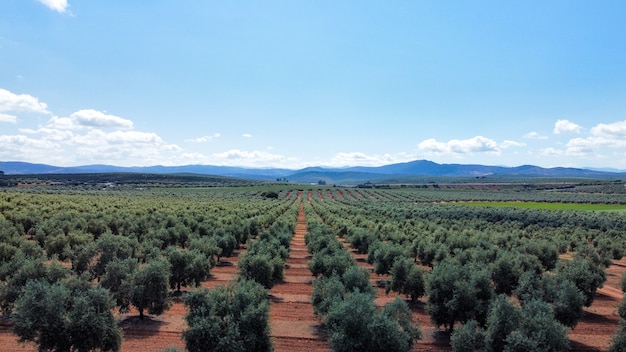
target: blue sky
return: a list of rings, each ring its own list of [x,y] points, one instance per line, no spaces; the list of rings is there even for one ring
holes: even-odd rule
[[[0,161],[20,160],[66,166],[101,163],[125,166],[203,164],[260,167],[281,167],[378,165],[422,159],[443,163],[475,163],[512,166],[522,165],[626,168],[626,5],[621,1],[188,1],[5,0],[0,6]]]

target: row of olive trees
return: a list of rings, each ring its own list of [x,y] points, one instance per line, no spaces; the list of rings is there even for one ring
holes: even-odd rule
[[[562,350],[567,344],[567,327],[574,327],[584,314],[583,307],[591,305],[597,291],[606,279],[605,269],[612,259],[619,259],[623,253],[623,239],[613,230],[621,224],[622,220],[613,223],[593,221],[585,225],[586,232],[566,228],[572,224],[579,224],[590,219],[589,214],[570,213],[565,221],[557,218],[561,213],[547,214],[516,209],[490,214],[482,209],[452,206],[419,207],[418,221],[403,207],[372,201],[354,206],[354,202],[314,202],[315,211],[339,233],[343,234],[359,253],[368,253],[368,261],[373,264],[376,273],[391,275],[386,291],[395,291],[408,296],[414,301],[424,294],[428,295],[427,308],[435,325],[446,327],[458,341],[467,340],[469,335],[475,336],[475,345],[494,350],[549,350],[550,341],[542,341],[534,335],[547,336],[548,331],[554,334],[554,350]],[[499,332],[503,339],[495,346],[484,339],[485,331],[500,331],[499,323],[489,318],[499,294],[514,295],[521,305],[508,323],[512,324],[510,335]],[[559,259],[559,254],[572,249],[575,253],[572,260]],[[426,273],[413,262],[432,267],[432,272]],[[455,323],[463,324],[460,330],[453,330]],[[600,224],[608,230],[604,233],[598,230]],[[538,227],[536,222],[540,220],[545,228]],[[617,220],[610,216],[603,221]],[[460,341],[455,348],[462,350]],[[461,213],[470,210],[466,216]]]
[[[377,310],[374,303],[375,291],[369,280],[369,273],[366,269],[358,267],[348,251],[336,238],[331,228],[321,222],[320,218],[311,208],[307,207],[307,224],[308,232],[304,239],[313,256],[308,266],[316,278],[313,282],[312,302],[315,314],[322,318],[330,336],[329,342],[333,351],[409,351],[415,340],[421,338],[421,331],[412,321],[412,313],[406,303],[399,299],[384,306],[381,310]]]
[[[205,198],[179,201],[173,196],[160,211],[155,205],[164,200],[159,197],[128,197],[119,194],[107,195],[109,202],[99,202],[85,194],[16,194],[0,195],[0,205],[10,217],[0,216],[0,302],[5,315],[16,321],[14,331],[22,341],[34,341],[43,350],[63,351],[70,350],[120,350],[121,332],[111,312],[115,307],[124,313],[134,306],[143,320],[145,313],[159,315],[170,307],[170,288],[180,291],[182,286],[197,286],[210,275],[210,269],[218,263],[221,256],[228,256],[243,243],[257,236],[265,225],[270,225],[288,209],[293,208],[293,200],[276,201],[247,204],[241,197],[215,200],[210,207],[204,207]],[[130,225],[125,219],[138,219],[137,224]],[[20,215],[22,211],[33,216],[31,220]],[[112,214],[119,214],[120,221],[113,220]],[[96,212],[105,216],[88,218]],[[110,204],[124,205],[110,208]],[[38,210],[32,205],[42,205]]]
[[[298,206],[294,198],[290,205],[267,230],[262,231],[256,239],[248,242],[247,250],[238,259],[239,279],[225,286],[218,286],[212,290],[203,289],[194,291],[185,297],[184,301],[188,311],[185,317],[188,327],[183,333],[186,349],[191,352],[212,351],[219,352],[272,351],[269,326],[269,299],[267,290],[278,280],[282,280],[284,269],[284,260],[289,256],[289,245],[294,232]]]

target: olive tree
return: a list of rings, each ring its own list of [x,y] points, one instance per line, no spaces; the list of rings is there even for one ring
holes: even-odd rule
[[[122,340],[121,332],[111,311],[116,305],[106,289],[99,287],[92,287],[87,281],[78,284],[65,281],[59,281],[53,284],[43,280],[32,280],[27,283],[20,298],[16,302],[13,317],[15,323],[13,330],[22,342],[28,341],[36,343],[41,351],[89,351],[93,350],[110,351],[119,351]]]
[[[504,351],[511,352],[534,351],[557,352],[568,350],[569,344],[567,337],[567,328],[556,320],[551,306],[547,303],[539,300],[534,300],[524,305],[521,309],[521,318],[519,327],[507,336]]]
[[[166,251],[170,266],[170,286],[173,290],[175,287],[179,293],[181,290],[181,286],[189,286],[193,284],[197,287],[210,273],[211,265],[211,260],[202,253],[197,250],[186,250],[173,246],[169,246],[167,252]]]
[[[353,292],[343,300],[336,301],[331,306],[325,320],[330,336],[329,341],[332,349],[337,352],[362,351],[368,352],[383,351],[409,351],[413,344],[414,340],[421,338],[421,333],[418,327],[411,322],[411,311],[403,300],[397,299],[393,302],[386,305],[382,310],[378,312],[369,294]]]
[[[575,257],[574,260],[563,263],[557,268],[557,275],[564,279],[571,280],[584,295],[584,305],[588,307],[591,305],[595,297],[596,290],[602,287],[604,282],[606,279],[606,274],[604,268],[599,264],[591,260],[579,257]]]
[[[266,290],[259,284],[253,281],[244,279],[225,286],[218,286],[213,290],[202,289],[194,291],[185,297],[185,304],[189,311],[185,317],[188,327],[183,334],[187,350],[191,352],[210,351],[220,352],[271,351],[272,347],[269,332],[269,303]]]
[[[170,308],[171,302],[168,294],[169,268],[168,263],[162,260],[153,260],[135,272],[132,282],[132,288],[131,301],[132,305],[136,307],[140,315],[140,319],[144,320],[144,311],[148,311],[149,314],[159,315]]]
[[[423,271],[413,263],[411,259],[404,257],[399,257],[394,263],[391,269],[391,275],[392,277],[386,288],[386,293],[393,291],[410,296],[411,302],[416,302],[425,292],[425,287]]]
[[[484,325],[486,318],[489,304],[493,296],[493,290],[490,285],[490,276],[486,269],[481,269],[475,266],[469,265],[464,266],[457,262],[450,260],[445,260],[434,266],[427,283],[427,293],[428,297],[427,306],[431,319],[436,326],[443,326],[452,333],[455,322],[463,323],[471,319],[477,320],[479,324]]]

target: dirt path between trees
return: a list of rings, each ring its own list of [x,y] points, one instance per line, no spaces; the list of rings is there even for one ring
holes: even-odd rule
[[[303,202],[301,204],[294,235],[290,245],[290,255],[286,262],[286,268],[283,282],[275,284],[271,290],[270,319],[272,340],[275,352],[305,351],[309,352],[322,351],[330,351],[324,331],[320,327],[321,322],[314,314],[311,302],[312,286],[311,282],[313,277],[307,265],[311,257],[305,244],[304,237],[307,231]]]

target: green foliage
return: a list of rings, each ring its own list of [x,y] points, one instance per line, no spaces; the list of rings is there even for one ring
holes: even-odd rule
[[[334,250],[330,248],[334,247],[327,247],[314,253],[308,264],[309,268],[314,276],[329,276],[334,274],[341,275],[349,268],[354,265],[354,260],[348,252],[342,249]]]
[[[453,352],[484,352],[488,351],[485,345],[485,330],[481,328],[475,320],[469,320],[459,328],[452,333],[450,342]]]
[[[24,287],[30,280],[41,280],[52,283],[67,277],[69,271],[60,265],[57,261],[53,261],[49,264],[44,264],[44,257],[31,257],[27,254],[19,250],[15,257],[12,261],[5,263],[0,269],[3,274],[4,279],[0,284],[0,304],[4,313],[10,313],[14,304],[21,294]]]
[[[393,291],[410,296],[411,302],[416,302],[425,292],[425,286],[423,270],[416,266],[414,262],[408,258],[404,257],[399,257],[394,263],[391,269],[391,279],[386,288],[386,292]]]
[[[471,319],[477,320],[482,326],[485,322],[488,306],[493,294],[490,284],[490,278],[488,272],[484,269],[468,266],[462,266],[456,262],[448,260],[436,265],[429,276],[427,284],[427,309],[433,322],[437,326],[446,326],[448,331],[452,331],[455,322],[463,323]]]
[[[494,283],[494,288],[496,293],[499,294],[503,293],[510,296],[517,287],[521,273],[520,268],[514,263],[514,256],[507,252],[503,252],[493,264],[492,269],[492,279]]]
[[[344,300],[335,302],[331,307],[325,320],[330,333],[329,342],[333,350],[338,352],[349,351],[409,351],[415,339],[422,338],[419,329],[411,321],[411,312],[405,302],[398,300],[386,305],[381,312],[377,312],[369,294],[354,292]]]
[[[611,344],[607,352],[621,352],[626,351],[626,322],[622,316],[622,320],[620,322],[620,327],[616,331],[611,341]]]
[[[563,280],[557,285],[556,290],[557,294],[553,302],[553,306],[555,317],[560,323],[568,327],[575,327],[584,314],[583,306],[585,301],[585,297],[583,294],[571,281]]]
[[[235,237],[229,233],[225,233],[224,229],[220,229],[214,233],[214,237],[216,241],[217,247],[221,250],[218,256],[218,262],[221,257],[230,257],[236,248],[237,246],[237,241]]]
[[[194,291],[185,297],[185,304],[189,310],[185,317],[188,327],[183,334],[187,350],[191,352],[212,351],[218,352],[249,351],[271,351],[272,347],[269,335],[269,303],[267,297],[267,291],[259,284],[249,280],[241,280],[226,286],[219,286],[210,291],[205,289]]]
[[[314,280],[313,281],[313,290],[311,299],[315,315],[319,317],[322,317],[328,314],[330,307],[334,302],[343,300],[346,290],[346,289],[341,280],[337,275],[332,275],[330,276],[323,276]]]
[[[485,320],[487,299],[491,294],[484,284],[490,277],[497,292],[506,294],[519,293],[520,302],[525,306],[534,298],[543,300],[552,307],[554,316],[564,324],[573,325],[580,310],[573,284],[580,291],[592,292],[598,282],[578,280],[584,270],[571,270],[565,261],[552,271],[557,253],[576,252],[574,262],[585,260],[592,275],[602,277],[606,264],[624,254],[626,239],[624,213],[601,211],[589,212],[593,207],[618,208],[626,191],[622,182],[587,180],[558,180],[563,189],[546,180],[507,184],[490,184],[486,192],[476,183],[493,181],[471,179],[472,185],[463,184],[458,180],[448,179],[445,186],[436,188],[424,178],[424,186],[389,189],[370,188],[363,190],[332,188],[313,189],[311,201],[304,204],[309,230],[306,241],[314,257],[312,268],[319,280],[336,276],[342,287],[341,300],[354,291],[371,289],[358,272],[352,272],[355,262],[335,236],[344,237],[360,252],[367,251],[373,264],[376,250],[388,245],[404,248],[402,255],[390,260],[382,255],[378,272],[393,271],[393,263],[409,255],[432,267],[450,260],[488,273],[459,283],[456,290],[465,289],[446,307],[456,312],[472,306],[471,313],[460,314],[457,321],[473,320],[487,332],[489,327]],[[249,251],[275,258],[285,258],[300,201],[297,191],[284,186],[222,187],[224,180],[216,180],[219,188],[187,188],[183,180],[205,185],[194,177],[145,176],[141,177],[117,174],[118,186],[105,192],[94,180],[110,180],[111,175],[76,176],[66,184],[0,191],[0,302],[8,314],[28,280],[37,279],[51,283],[88,273],[88,279],[99,279],[101,287],[108,287],[120,308],[129,306],[134,284],[133,267],[144,268],[155,260],[169,259],[167,246],[200,252],[211,262],[247,241]],[[511,338],[515,346],[538,347],[516,329]],[[509,208],[494,204],[490,207],[473,206],[482,201],[511,201]],[[268,200],[260,196],[264,192],[276,192],[279,198]],[[127,271],[119,265],[132,262]],[[61,261],[51,265],[47,260],[52,258]],[[70,261],[72,265],[71,273],[66,268]],[[33,185],[43,181],[32,179]]]
[[[370,294],[372,297],[376,294],[373,286],[371,285],[369,272],[367,269],[360,267],[356,265],[352,265],[347,269],[345,271],[341,277],[341,281],[345,287],[346,292],[351,292],[358,291],[362,293]]]
[[[204,236],[206,237],[192,238],[190,241],[188,249],[197,251],[203,254],[210,262],[210,267],[213,268],[217,263],[217,258],[221,253],[221,249],[217,245],[217,241],[212,237]]]
[[[111,312],[114,302],[104,288],[90,287],[89,283],[71,286],[61,281],[53,284],[39,280],[34,280],[27,283],[22,294],[16,303],[13,318],[15,324],[13,330],[20,337],[20,341],[30,341],[36,343],[41,351],[89,351],[93,350],[110,351],[120,351],[122,337],[121,332]]]
[[[564,351],[568,350],[569,344],[567,337],[567,328],[559,323],[555,318],[551,306],[544,302],[535,300],[526,304],[522,307],[520,324],[517,330],[508,335],[504,351],[510,352],[517,351],[542,351],[551,352]]]
[[[137,270],[133,276],[132,285],[131,304],[136,307],[140,314],[140,319],[144,319],[144,310],[150,314],[159,315],[169,309],[171,305],[168,292],[169,272],[169,268],[168,263],[162,260],[155,260],[146,264]]]
[[[626,298],[623,298],[621,301],[619,306],[618,307],[618,313],[620,317],[622,320],[626,320]],[[626,297],[625,295],[624,297]]]
[[[279,258],[272,258],[264,254],[250,254],[246,253],[241,256],[238,262],[238,268],[240,272],[240,276],[243,278],[255,281],[262,285],[265,288],[269,289],[273,286],[275,279],[281,279],[284,271],[284,262]]]
[[[572,261],[562,263],[558,268],[557,275],[562,278],[572,281],[576,286],[585,296],[584,305],[588,307],[591,305],[594,299],[597,289],[602,287],[606,279],[606,274],[603,267],[589,259],[579,257],[575,257]]]
[[[343,300],[345,296],[355,292],[366,294],[374,298],[376,293],[369,280],[369,274],[366,269],[353,265],[345,271],[342,276],[335,275],[323,276],[314,280],[313,285],[312,302],[315,314],[320,317],[325,316],[328,312],[331,305],[337,301]]]
[[[362,228],[358,228],[351,230],[347,237],[352,247],[356,249],[358,254],[363,254],[368,253],[369,247],[371,244],[378,240],[377,236],[373,233],[366,230]]]
[[[202,253],[197,250],[186,250],[171,246],[167,251],[167,256],[170,266],[170,273],[169,282],[172,289],[176,288],[180,292],[182,286],[188,286],[193,284],[197,287],[205,279],[209,276],[211,267],[211,260]]]
[[[492,302],[487,319],[487,325],[484,337],[485,344],[489,349],[490,351],[499,352],[503,351],[506,345],[506,341],[509,335],[518,329],[521,319],[521,311],[511,303],[511,302],[505,295],[498,295]]]
[[[133,258],[128,258],[123,260],[115,259],[109,262],[106,267],[104,276],[100,280],[99,285],[109,290],[115,300],[120,312],[126,312],[130,309],[133,286],[132,288],[132,278],[139,266],[137,259]]]
[[[373,256],[374,272],[379,275],[388,274],[397,258],[405,256],[405,247],[399,244],[380,243],[380,245],[371,248],[373,251]]]
[[[109,233],[105,233],[96,241],[96,249],[97,257],[95,265],[91,269],[94,277],[99,278],[104,275],[106,266],[109,262],[115,259],[126,259],[132,257],[134,251],[138,245],[136,241],[124,236],[116,235]]]

